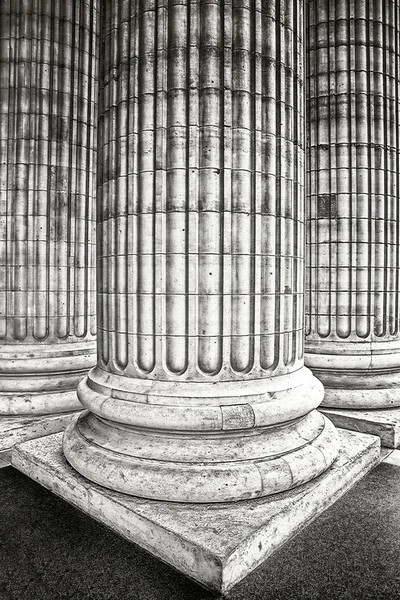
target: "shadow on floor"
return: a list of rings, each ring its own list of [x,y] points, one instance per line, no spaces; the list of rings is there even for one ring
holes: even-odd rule
[[[0,470],[0,600],[212,600],[214,596],[136,546],[124,540],[10,467]],[[331,600],[350,599],[393,600],[400,599],[400,467],[382,463],[325,513],[226,595],[231,600]]]

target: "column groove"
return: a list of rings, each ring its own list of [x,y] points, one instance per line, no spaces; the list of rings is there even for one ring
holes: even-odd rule
[[[397,93],[399,88],[399,46],[400,26],[398,1],[319,2],[307,0],[307,118],[308,132],[307,183],[307,252],[308,260],[306,294],[306,363],[326,386],[324,405],[347,408],[381,408],[400,405],[396,389],[400,379],[399,294],[399,163],[398,132],[400,101]]]
[[[64,451],[69,463],[89,479],[126,493],[168,500],[211,502],[257,497],[281,491],[316,476],[331,464],[337,453],[336,433],[331,424],[313,410],[322,400],[322,387],[303,365],[303,330],[304,142],[303,135],[302,8],[291,0],[282,2],[199,0],[143,1],[130,5],[120,0],[103,5],[102,65],[100,93],[98,256],[99,272],[99,362],[79,389],[79,396],[88,411],[65,432]],[[128,156],[112,151],[115,126],[127,107],[138,115],[120,135]],[[126,283],[110,276],[119,260],[129,263]],[[118,360],[118,338],[123,335],[127,360]],[[122,48],[127,37],[131,40],[129,57],[110,48]],[[127,313],[120,331],[117,317],[122,301]],[[121,228],[121,214],[127,223]]]
[[[0,7],[1,126],[0,199],[0,414],[48,414],[75,410],[81,407],[76,395],[76,386],[95,360],[94,269],[94,204],[95,150],[97,106],[97,3],[93,0],[70,0],[47,2],[40,0],[17,2],[5,0]]]

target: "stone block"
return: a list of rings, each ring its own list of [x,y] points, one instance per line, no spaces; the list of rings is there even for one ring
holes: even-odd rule
[[[345,429],[378,436],[380,437],[382,446],[390,448],[396,448],[400,447],[400,408],[365,410],[360,409],[356,410],[349,410],[330,408],[324,408],[320,410],[338,427]]]
[[[264,561],[270,555],[331,505],[359,479],[380,461],[380,447],[379,438],[352,432],[339,430],[341,448],[339,456],[332,467],[314,480],[292,490],[271,496],[250,500],[218,504],[186,504],[142,499],[111,491],[86,480],[70,467],[62,453],[62,433],[16,445],[12,457],[13,466],[70,503],[211,590],[224,593]]]
[[[73,417],[77,415],[76,411],[72,412],[40,416],[0,416],[0,452],[7,451],[17,443],[56,433],[62,432]]]

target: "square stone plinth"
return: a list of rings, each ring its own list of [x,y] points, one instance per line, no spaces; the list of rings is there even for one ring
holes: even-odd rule
[[[62,432],[77,412],[71,412],[56,415],[34,416],[0,416],[0,452],[8,451],[16,444],[28,440],[56,433]]]
[[[270,555],[332,504],[358,480],[380,461],[380,438],[341,430],[340,435],[342,447],[339,458],[328,471],[313,481],[291,491],[260,499],[233,503],[194,505],[145,500],[110,491],[88,481],[71,468],[62,454],[62,433],[19,444],[14,448],[12,456],[13,466],[78,508],[211,590],[225,592],[259,565]]]
[[[378,436],[380,437],[382,446],[390,448],[396,448],[400,447],[400,408],[372,410],[349,410],[329,408],[323,407],[321,410],[337,427],[345,429]]]

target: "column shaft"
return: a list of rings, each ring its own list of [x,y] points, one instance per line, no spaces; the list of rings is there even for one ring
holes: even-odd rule
[[[400,330],[399,325],[400,207],[400,92],[400,5],[398,1],[370,1],[340,0],[336,2],[309,0],[307,7],[308,70],[307,97],[307,123],[309,140],[307,174],[308,223],[307,228],[306,363],[326,387],[324,406],[355,408],[400,406]]]
[[[249,0],[239,2],[205,1],[159,3],[149,0],[137,4],[118,1],[104,4],[100,86],[98,275],[99,339],[98,364],[78,390],[82,403],[90,410],[66,431],[63,447],[68,461],[87,478],[125,493],[168,500],[210,502],[258,497],[293,487],[319,474],[330,465],[337,453],[334,427],[314,410],[322,398],[322,387],[303,365],[303,233],[304,229],[302,19],[302,3]]]
[[[76,395],[76,386],[95,361],[94,281],[94,195],[97,82],[97,9],[95,0],[3,0],[0,4],[0,128],[0,384],[0,414],[9,415],[62,413],[81,407]]]

